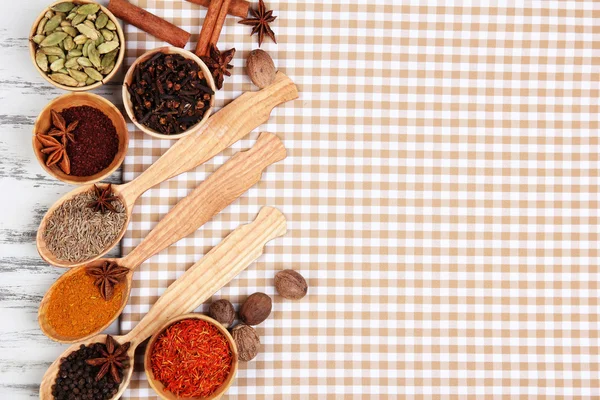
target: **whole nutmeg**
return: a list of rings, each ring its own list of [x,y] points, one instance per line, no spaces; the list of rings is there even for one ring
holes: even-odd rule
[[[272,306],[272,301],[270,297],[264,293],[258,292],[248,297],[241,307],[239,312],[240,318],[243,322],[249,325],[257,325],[267,319],[271,312]]]
[[[281,296],[287,299],[296,300],[302,299],[307,293],[308,286],[306,281],[302,275],[295,271],[290,269],[286,269],[277,273],[274,280],[276,289]]]
[[[276,69],[272,59],[268,53],[260,49],[255,49],[248,56],[246,66],[247,74],[255,85],[261,89],[269,85],[275,80],[276,74]]]
[[[256,357],[259,351],[260,345],[260,339],[254,328],[248,325],[242,324],[237,324],[231,331],[232,336],[238,349],[238,356],[241,361],[249,361]]]
[[[221,299],[212,303],[209,308],[209,315],[220,323],[226,328],[230,326],[233,322],[235,318],[235,311],[233,306],[227,299]]]

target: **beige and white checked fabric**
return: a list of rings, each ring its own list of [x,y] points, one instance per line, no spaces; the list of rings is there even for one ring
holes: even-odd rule
[[[127,332],[147,311],[166,287],[236,226],[251,221],[263,204],[281,208],[288,220],[289,234],[268,244],[265,255],[214,296],[237,303],[257,290],[274,296],[274,312],[258,329],[264,347],[255,361],[243,365],[227,399],[394,399],[407,397],[444,398],[599,398],[598,205],[598,108],[600,63],[600,1],[374,1],[266,1],[278,17],[273,26],[280,44],[263,43],[278,67],[298,83],[301,99],[275,109],[270,121],[259,129],[278,133],[290,152],[286,160],[268,168],[261,182],[193,235],[151,259],[136,271],[131,299],[120,325]],[[128,253],[176,202],[237,151],[251,147],[258,131],[197,169],[173,179],[147,192],[137,204],[122,250]],[[243,71],[244,59],[258,43],[234,17],[228,17],[220,42],[222,50],[236,46],[235,69],[218,96],[220,106],[253,87]],[[207,9],[182,1],[132,1],[197,35]],[[131,180],[152,163],[173,143],[134,133],[125,165],[124,180]],[[295,268],[309,280],[309,295],[300,302],[285,301],[274,293],[273,278],[276,270]],[[127,25],[128,63],[144,51],[163,44]],[[138,371],[125,399],[157,398],[147,384],[138,358]]]

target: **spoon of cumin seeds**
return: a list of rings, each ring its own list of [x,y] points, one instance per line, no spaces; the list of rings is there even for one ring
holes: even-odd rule
[[[291,79],[279,71],[274,82],[260,91],[244,93],[211,117],[193,133],[179,140],[149,168],[129,183],[112,186],[112,191],[120,200],[125,208],[126,220],[122,228],[111,244],[98,254],[85,260],[71,261],[60,259],[49,250],[45,237],[49,216],[62,204],[80,194],[94,190],[92,185],[86,185],[75,189],[60,198],[46,213],[37,232],[36,243],[39,254],[47,262],[58,267],[73,267],[87,264],[103,256],[120,241],[124,234],[131,217],[134,204],[141,195],[150,188],[170,178],[197,167],[242,138],[254,129],[268,120],[271,112],[275,106],[298,98],[298,89]]]
[[[72,343],[87,339],[106,329],[120,314],[128,301],[134,269],[152,256],[192,233],[224,208],[230,204],[260,180],[264,169],[268,166],[286,157],[286,150],[280,139],[272,133],[261,133],[254,146],[249,150],[237,153],[171,209],[135,249],[123,258],[105,258],[94,260],[86,265],[70,269],[55,281],[44,297],[39,307],[38,322],[43,333],[52,339],[62,343]],[[90,267],[101,267],[106,261],[129,270],[124,277],[118,279],[124,283],[122,304],[110,320],[96,330],[82,332],[77,336],[66,336],[57,332],[50,322],[48,312],[54,293],[64,280],[68,279],[85,268],[87,273]],[[68,320],[72,307],[57,310],[59,320]],[[102,295],[99,288],[98,296]]]

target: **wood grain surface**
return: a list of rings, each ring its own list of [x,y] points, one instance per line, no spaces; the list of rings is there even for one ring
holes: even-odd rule
[[[35,248],[35,236],[37,227],[46,210],[54,201],[74,187],[60,182],[46,174],[36,161],[31,145],[31,134],[36,117],[47,102],[66,92],[51,86],[39,75],[30,60],[28,50],[28,35],[32,24],[39,13],[50,1],[32,0],[24,2],[14,2],[2,1],[3,10],[0,14],[0,111],[0,189],[4,193],[0,198],[0,317],[4,322],[0,327],[0,399],[20,400],[38,398],[38,389],[43,373],[50,364],[67,346],[54,343],[42,334],[37,323],[37,309],[44,293],[50,285],[64,270],[52,267],[41,260]],[[107,98],[121,108],[122,69],[112,82],[92,92]],[[118,171],[105,181],[119,183],[122,175]],[[109,254],[116,257],[120,253],[118,248]],[[114,325],[109,332],[116,333]]]

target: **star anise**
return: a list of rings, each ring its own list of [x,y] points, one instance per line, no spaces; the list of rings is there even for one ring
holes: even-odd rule
[[[36,138],[43,147],[40,151],[42,153],[48,155],[45,162],[48,167],[57,164],[64,173],[70,174],[70,161],[66,149],[66,140],[64,136],[61,142],[52,136],[43,134],[37,134]]]
[[[53,127],[46,135],[64,138],[74,143],[74,137],[73,132],[78,125],[78,121],[74,121],[67,125],[65,120],[57,111],[51,110],[52,121]]]
[[[222,89],[224,78],[224,76],[232,76],[229,70],[234,66],[229,64],[233,58],[236,51],[235,47],[222,53],[218,49],[213,43],[210,50],[210,57],[204,56],[201,57],[202,61],[206,64],[215,79],[215,84],[218,89]]]
[[[277,43],[274,32],[270,27],[269,24],[273,22],[277,17],[272,15],[274,10],[267,11],[263,0],[259,0],[258,10],[251,9],[251,13],[256,18],[247,18],[238,22],[242,24],[253,26],[252,30],[251,35],[258,33],[259,47],[261,46],[264,39],[265,34],[272,39],[273,42]]]
[[[103,357],[86,360],[86,363],[93,366],[101,366],[100,370],[95,378],[97,382],[104,377],[109,371],[115,383],[120,384],[121,382],[121,373],[129,359],[127,352],[130,346],[130,342],[120,345],[112,336],[107,335],[105,346],[105,348],[100,350]]]
[[[114,288],[130,271],[128,268],[122,267],[114,262],[105,261],[99,266],[88,266],[86,269],[86,273],[95,279],[94,283],[99,289],[104,300],[109,301],[113,296],[114,292]]]
[[[119,199],[115,196],[114,196],[111,190],[111,184],[108,184],[104,190],[100,189],[98,186],[94,185],[94,189],[96,200],[88,205],[89,207],[94,209],[94,211],[104,213],[108,210],[116,213],[117,211],[113,205],[112,206],[112,202]]]

